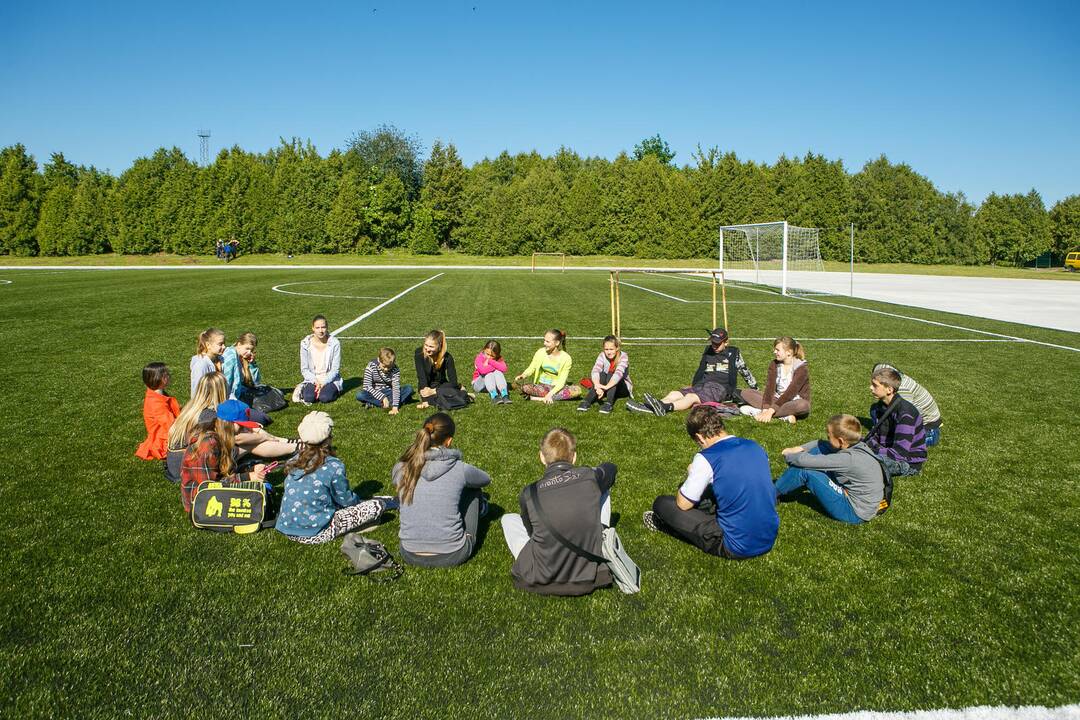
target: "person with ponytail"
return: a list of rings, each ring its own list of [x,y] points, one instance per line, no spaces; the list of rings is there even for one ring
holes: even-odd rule
[[[522,393],[534,400],[550,404],[557,400],[568,400],[580,397],[582,393],[581,386],[574,384],[567,385],[567,381],[572,364],[572,358],[566,350],[566,333],[559,329],[550,329],[545,333],[542,347],[536,351],[529,366],[514,379],[516,383],[531,376],[531,381],[519,386]]]
[[[774,361],[768,366],[766,383],[764,392],[753,389],[743,390],[741,396],[745,404],[739,409],[743,414],[755,417],[760,422],[768,422],[776,417],[795,425],[796,420],[806,418],[811,411],[811,392],[809,375],[803,347],[793,338],[785,336],[775,339],[773,350]]]
[[[256,336],[250,332],[244,332],[238,338],[234,345],[227,348],[222,355],[222,372],[228,384],[228,393],[230,398],[240,400],[250,405],[251,390],[261,383],[261,376],[259,367],[255,359],[255,353],[258,341]]]
[[[298,435],[304,443],[303,449],[287,463],[283,497],[275,528],[290,539],[303,544],[321,544],[375,522],[388,509],[393,509],[397,504],[393,498],[382,496],[363,501],[350,487],[343,462],[336,456],[332,441],[333,420],[328,414],[320,411],[313,411],[306,415],[297,428]]]
[[[419,401],[418,409],[428,408],[433,404],[444,410],[464,407],[471,402],[471,398],[459,383],[453,356],[448,352],[445,333],[441,330],[433,329],[424,337],[423,344],[413,353],[417,377]]]
[[[311,332],[300,342],[300,361],[303,380],[296,393],[305,404],[320,403],[330,403],[337,399],[343,387],[343,381],[340,374],[341,348],[339,340],[329,332],[327,319],[322,315],[317,315],[312,319]]]
[[[194,396],[200,379],[206,374],[222,371],[222,360],[221,355],[225,348],[225,333],[217,328],[208,328],[197,336],[196,354],[191,357],[189,365],[190,369],[190,395]]]
[[[392,476],[400,504],[400,523],[399,536],[401,555],[406,563],[426,567],[452,567],[466,562],[475,550],[479,520],[487,513],[487,502],[480,490],[492,481],[487,473],[463,461],[461,451],[452,447],[455,430],[454,420],[447,414],[441,412],[428,417],[416,434],[412,443],[392,469]]]

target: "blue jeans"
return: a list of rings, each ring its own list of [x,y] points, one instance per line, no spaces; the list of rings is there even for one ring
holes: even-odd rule
[[[786,495],[805,486],[818,500],[829,517],[850,524],[860,524],[865,522],[855,514],[842,488],[825,472],[812,469],[789,467],[777,480],[775,484],[778,495]],[[832,448],[826,443],[819,443],[818,447],[811,449],[808,454],[818,455],[832,453]]]
[[[370,406],[381,408],[382,404],[381,400],[366,390],[360,390],[355,396],[357,401]],[[399,405],[407,402],[412,395],[413,390],[410,385],[401,385],[399,389]]]

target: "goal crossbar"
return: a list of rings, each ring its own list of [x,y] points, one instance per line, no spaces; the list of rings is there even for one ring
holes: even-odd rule
[[[561,271],[565,272],[566,266],[566,254],[561,252],[533,252],[531,262],[531,271],[535,272],[537,265],[536,266],[537,257],[561,257]]]
[[[726,302],[726,289],[724,281],[724,272],[720,270],[696,270],[692,271],[682,270],[654,269],[625,269],[611,268],[609,273],[611,325],[613,335],[621,338],[621,295],[620,290],[622,282],[621,278],[622,274],[656,274],[679,275],[697,274],[709,276],[711,289],[711,328],[717,327],[718,315],[717,311],[718,291],[720,304],[722,309],[723,327],[728,328],[728,316]]]

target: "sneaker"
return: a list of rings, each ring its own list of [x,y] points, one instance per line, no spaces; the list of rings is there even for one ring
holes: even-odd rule
[[[632,412],[648,414],[655,414],[653,410],[643,404],[628,400],[626,403],[627,410]]]
[[[590,408],[592,403],[588,400],[584,400],[577,406],[577,411],[582,412],[588,412]]]
[[[740,413],[747,416],[755,417],[760,414],[761,410],[750,405],[744,405],[740,407]]]
[[[483,518],[487,516],[490,508],[487,498],[481,496],[480,500],[479,513],[479,518]]]
[[[655,415],[660,416],[666,415],[668,411],[662,402],[647,392],[643,394],[644,403]]]
[[[650,510],[644,512],[642,518],[643,524],[648,530],[655,531],[659,531],[660,529],[654,511]]]
[[[500,403],[505,405],[507,404],[511,404],[512,401],[509,395],[502,395],[500,401]]]
[[[604,415],[612,413],[613,408],[613,403],[603,403],[599,409],[599,413]]]
[[[376,495],[371,498],[382,502],[383,507],[383,511],[390,511],[399,509],[400,505],[400,501],[396,496],[382,495]]]

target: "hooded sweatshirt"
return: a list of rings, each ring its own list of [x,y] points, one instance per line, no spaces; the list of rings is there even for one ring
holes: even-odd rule
[[[399,537],[401,548],[412,553],[450,554],[458,550],[465,545],[465,532],[459,504],[465,487],[479,488],[490,484],[490,478],[487,473],[463,461],[459,449],[437,446],[425,452],[425,463],[415,487],[412,503],[401,503]],[[402,475],[403,463],[399,462],[392,469],[393,484],[398,488]]]
[[[884,477],[881,465],[873,451],[863,442],[859,442],[846,449],[811,455],[812,450],[820,445],[819,441],[812,441],[802,445],[805,451],[785,457],[787,463],[792,466],[822,471],[830,474],[835,483],[843,488],[847,499],[855,514],[866,522],[876,517],[879,505],[884,496]]]

